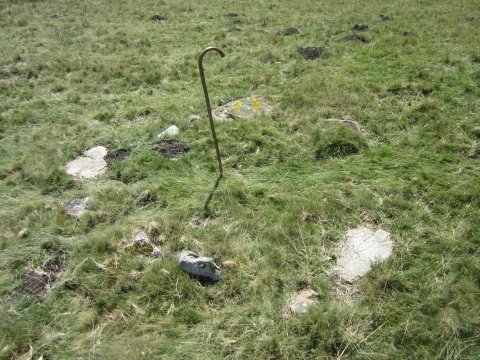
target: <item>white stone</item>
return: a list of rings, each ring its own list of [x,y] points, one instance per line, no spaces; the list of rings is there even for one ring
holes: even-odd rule
[[[97,176],[102,174],[106,171],[107,165],[106,161],[104,159],[107,153],[107,149],[102,146],[98,146],[87,150],[84,152],[84,156],[79,157],[72,161],[71,161],[65,166],[65,170],[67,174],[74,176],[78,178],[89,179],[95,178]]]
[[[373,264],[384,261],[392,254],[393,248],[393,242],[389,233],[380,229],[375,232],[365,227],[358,228],[349,230],[346,235],[344,242],[339,249],[337,265],[334,270],[339,271],[340,277],[344,282],[352,283],[359,278],[365,275],[371,268]]]
[[[175,125],[173,125],[171,126],[159,134],[157,137],[162,137],[170,135],[177,135],[179,132],[179,128]]]
[[[311,289],[303,290],[296,294],[290,306],[291,313],[298,314],[305,313],[311,305],[317,302],[313,299],[318,296],[318,293]]]

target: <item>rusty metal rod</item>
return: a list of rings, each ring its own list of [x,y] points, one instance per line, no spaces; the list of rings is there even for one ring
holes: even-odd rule
[[[218,142],[216,135],[212,114],[210,102],[207,88],[204,74],[203,61],[203,56],[210,51],[215,51],[219,53],[222,59],[225,55],[222,50],[216,47],[211,46],[204,49],[199,56],[198,63],[201,80],[204,93],[210,125],[213,139],[214,141],[216,152],[219,169],[221,178],[223,175],[223,168],[220,153]]]

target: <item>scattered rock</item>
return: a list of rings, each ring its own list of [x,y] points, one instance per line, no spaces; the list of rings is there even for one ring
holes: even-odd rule
[[[199,216],[195,215],[195,217],[194,215],[190,221],[189,220],[188,226],[192,228],[205,228],[208,224],[209,218],[203,218]]]
[[[37,269],[33,269],[28,272],[23,279],[21,287],[21,291],[28,294],[35,295],[39,295],[45,292],[49,289],[51,285],[57,278],[54,273],[48,273],[42,270]]]
[[[232,260],[226,260],[222,262],[222,265],[226,267],[236,267],[237,265],[238,264],[234,261]]]
[[[153,145],[153,149],[159,152],[163,155],[170,159],[174,158],[178,155],[181,155],[188,152],[191,148],[191,144],[186,141],[182,141],[175,139],[164,138],[157,142]]]
[[[24,228],[19,231],[18,236],[20,238],[26,238],[29,234],[29,230],[28,228]]]
[[[313,298],[318,297],[318,293],[311,289],[307,290],[303,290],[299,292],[295,295],[293,300],[290,306],[290,309],[293,314],[298,314],[305,313],[310,305],[317,303]]]
[[[188,119],[187,119],[189,123],[193,123],[194,122],[202,120],[200,119],[202,118],[198,115],[193,114],[189,116]]]
[[[107,154],[107,149],[102,146],[97,146],[84,152],[84,156],[79,157],[72,161],[71,161],[66,165],[65,170],[67,174],[77,177],[77,178],[90,179],[94,178],[99,175],[103,174],[106,170],[107,164],[104,158]]]
[[[107,164],[110,165],[115,162],[122,161],[128,157],[132,150],[128,149],[120,149],[110,150],[107,152],[106,159]]]
[[[255,95],[250,97],[241,99],[235,101],[229,102],[212,111],[213,120],[224,121],[238,118],[242,119],[246,119],[254,117],[254,116],[267,113],[271,111],[272,107],[265,102],[264,98],[260,96]]]
[[[139,307],[134,303],[132,302],[130,302],[131,309],[133,313],[133,314],[138,315],[144,315],[145,312]]]
[[[290,27],[283,30],[284,31],[279,32],[279,35],[286,36],[294,35],[295,34],[299,33],[299,30],[296,28]]]
[[[155,21],[162,21],[166,20],[166,17],[164,16],[158,15],[154,15],[150,17],[150,20]]]
[[[219,267],[215,264],[211,258],[200,256],[194,252],[187,250],[183,250],[179,255],[179,264],[181,268],[189,274],[193,276],[198,277],[200,281],[209,282],[214,283],[220,280],[221,275],[221,271]]]
[[[356,31],[365,31],[369,29],[368,25],[363,25],[355,24],[351,29],[351,30]]]
[[[86,209],[86,207],[89,201],[89,197],[84,197],[86,198],[77,198],[70,201],[67,206],[67,214],[78,219],[80,219],[83,215]]]
[[[127,252],[141,254],[145,255],[149,255],[153,257],[159,257],[161,254],[161,250],[150,241],[148,237],[143,231],[137,234],[132,242],[124,247]]]
[[[108,319],[112,321],[126,320],[126,319],[122,311],[118,309],[114,309],[108,316]]]
[[[227,16],[232,17],[237,17],[239,16],[238,13],[234,12],[229,12],[227,15]]]
[[[348,126],[353,130],[358,132],[361,133],[363,132],[361,127],[359,123],[352,118],[348,116],[346,116],[342,119],[327,119],[324,121],[335,122]]]
[[[178,134],[179,132],[179,128],[175,125],[173,125],[171,126],[156,136],[158,137],[173,136]]]
[[[382,15],[379,15],[379,18],[383,21],[388,21],[392,20],[392,17],[390,16],[384,15],[380,14]]]
[[[323,53],[326,49],[323,47],[306,47],[304,48],[300,48],[298,49],[298,53],[304,57],[305,59],[312,60],[319,58]]]
[[[136,270],[132,270],[131,272],[130,270],[129,276],[131,279],[135,281],[139,279],[142,273],[141,272]]]
[[[339,271],[340,279],[348,283],[352,283],[367,273],[375,262],[380,262],[386,260],[391,254],[393,250],[393,242],[389,233],[380,229],[375,232],[365,227],[360,227],[348,231],[343,243],[340,247],[338,252],[337,263],[335,270]]]
[[[351,41],[361,43],[369,43],[369,40],[365,37],[361,35],[357,34],[352,34],[344,37],[344,40],[349,41]]]

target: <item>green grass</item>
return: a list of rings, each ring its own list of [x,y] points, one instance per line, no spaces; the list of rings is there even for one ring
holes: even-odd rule
[[[371,359],[478,359],[480,355],[480,127],[480,2],[476,0],[440,1],[311,1],[292,2],[186,1],[0,1],[0,357],[7,360],[27,353],[32,345],[34,358],[216,359],[221,358],[270,359],[340,358]],[[216,163],[197,66],[197,55],[209,44],[224,49],[225,59],[209,53],[204,62],[212,102],[260,94],[275,108],[264,117],[216,124],[226,174],[210,203],[213,216],[196,228],[189,225],[194,217],[203,217],[203,205],[216,178]],[[391,232],[395,243],[393,256],[357,282],[355,299],[345,297],[330,270],[335,263],[334,250],[348,229],[361,225],[380,227]],[[132,150],[127,160],[114,164],[97,180],[75,182],[61,168],[84,150],[97,145]],[[219,261],[234,260],[239,266],[224,269],[220,283],[204,287],[181,271],[173,255],[186,246]],[[27,270],[63,259],[67,260],[59,280],[44,299],[20,293],[20,287]],[[159,224],[163,256],[157,260],[125,253],[122,248],[138,230],[146,230],[151,220]],[[181,129],[178,138],[192,142],[192,150],[177,161],[170,161],[151,149],[157,134],[174,123]],[[289,298],[306,285],[320,293],[319,303],[302,316],[286,316]],[[65,206],[72,198],[90,196],[87,215],[79,221],[66,217]],[[368,45],[343,40],[354,24],[368,24]],[[325,53],[318,60],[306,61],[297,52],[298,47],[325,46]],[[364,130],[362,135],[326,119],[354,117]],[[284,37],[277,33],[288,27],[298,27],[300,34]],[[109,263],[104,272],[88,259]],[[189,124],[190,114],[200,114],[203,120]],[[29,228],[29,235],[21,240],[17,235],[22,228]],[[162,22],[149,20],[156,14],[168,17]],[[381,21],[379,14],[392,16],[391,21]],[[136,281],[132,271],[142,272]]]

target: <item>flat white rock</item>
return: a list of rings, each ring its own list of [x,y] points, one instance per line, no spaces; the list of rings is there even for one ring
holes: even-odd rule
[[[384,261],[392,254],[393,248],[393,244],[390,233],[381,229],[373,231],[365,227],[358,228],[349,230],[346,235],[343,243],[339,248],[337,265],[335,268],[339,273],[341,279],[346,282],[352,283],[367,273],[375,263]]]
[[[159,134],[157,137],[162,137],[170,135],[177,135],[179,132],[179,128],[175,125],[173,125],[171,126]]]
[[[97,146],[84,152],[84,156],[81,156],[70,162],[65,166],[65,170],[67,174],[77,177],[77,178],[90,179],[94,178],[99,175],[103,174],[106,170],[107,164],[104,158],[107,154],[107,149],[102,146]]]

